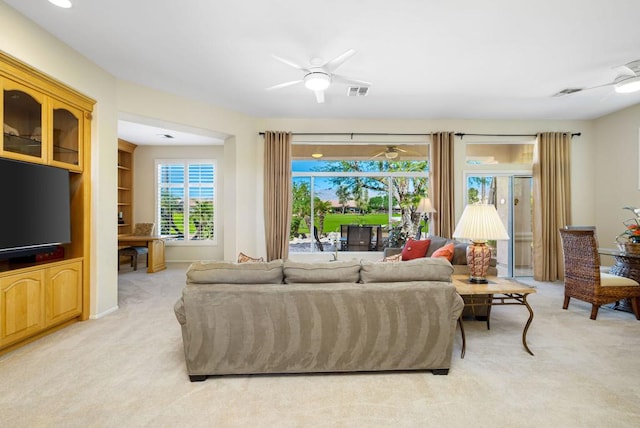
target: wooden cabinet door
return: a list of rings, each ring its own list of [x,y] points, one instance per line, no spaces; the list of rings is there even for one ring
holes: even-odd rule
[[[3,137],[1,155],[7,157],[30,162],[45,163],[47,156],[47,134],[45,130],[47,126],[46,103],[44,95],[28,87],[8,79],[2,79],[2,105]]]
[[[36,333],[44,327],[44,275],[42,270],[11,275],[0,278],[0,347],[12,343]]]
[[[65,168],[76,171],[82,171],[83,145],[83,112],[58,100],[51,98],[49,103],[50,107],[50,123],[51,123],[49,140],[51,144],[49,164]]]
[[[47,268],[46,273],[46,327],[74,318],[82,312],[82,261],[76,261],[53,267]]]

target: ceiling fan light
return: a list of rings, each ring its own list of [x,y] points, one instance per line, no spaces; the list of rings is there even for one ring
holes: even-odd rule
[[[49,0],[49,2],[59,7],[64,8],[71,8],[72,6],[72,4],[70,0]]]
[[[383,155],[388,159],[396,159],[398,156],[398,152],[396,151],[388,151]]]
[[[630,93],[635,92],[640,90],[640,76],[635,76],[637,77],[632,77],[624,80],[620,82],[615,85],[615,91],[618,93]]]
[[[309,89],[313,91],[320,91],[324,90],[328,88],[330,84],[330,78],[328,74],[323,72],[311,72],[304,77],[305,86]]]

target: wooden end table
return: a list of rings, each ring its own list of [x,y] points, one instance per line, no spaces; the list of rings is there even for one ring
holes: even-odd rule
[[[530,355],[534,355],[527,345],[526,339],[526,335],[534,316],[533,311],[527,301],[527,295],[537,292],[534,288],[528,287],[512,279],[497,277],[488,277],[489,284],[480,284],[470,283],[468,275],[453,275],[452,280],[453,284],[456,288],[459,295],[468,297],[465,307],[473,307],[482,306],[487,307],[487,328],[490,329],[490,316],[492,306],[511,305],[522,305],[526,307],[529,312],[529,317],[524,327],[522,337],[522,342],[525,349]],[[463,325],[462,316],[457,320],[460,326],[462,338],[462,345],[461,358],[464,358],[466,350],[466,339]],[[478,301],[474,301],[474,296],[484,295]]]

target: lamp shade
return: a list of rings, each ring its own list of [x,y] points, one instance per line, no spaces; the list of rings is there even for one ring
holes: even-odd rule
[[[416,210],[417,212],[426,213],[431,213],[435,212],[435,210],[429,198],[422,198]]]
[[[506,240],[510,239],[494,205],[482,204],[471,204],[466,206],[453,234],[453,238],[462,239],[468,239],[476,242],[480,241],[495,240]]]

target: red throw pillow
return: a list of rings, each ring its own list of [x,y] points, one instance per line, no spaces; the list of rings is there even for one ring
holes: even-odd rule
[[[455,247],[455,243],[449,243],[438,249],[430,256],[433,258],[440,257],[444,257],[448,259],[450,263],[453,259]]]
[[[405,261],[425,257],[429,247],[431,240],[428,239],[424,240],[416,240],[409,238],[402,250],[402,260]]]

